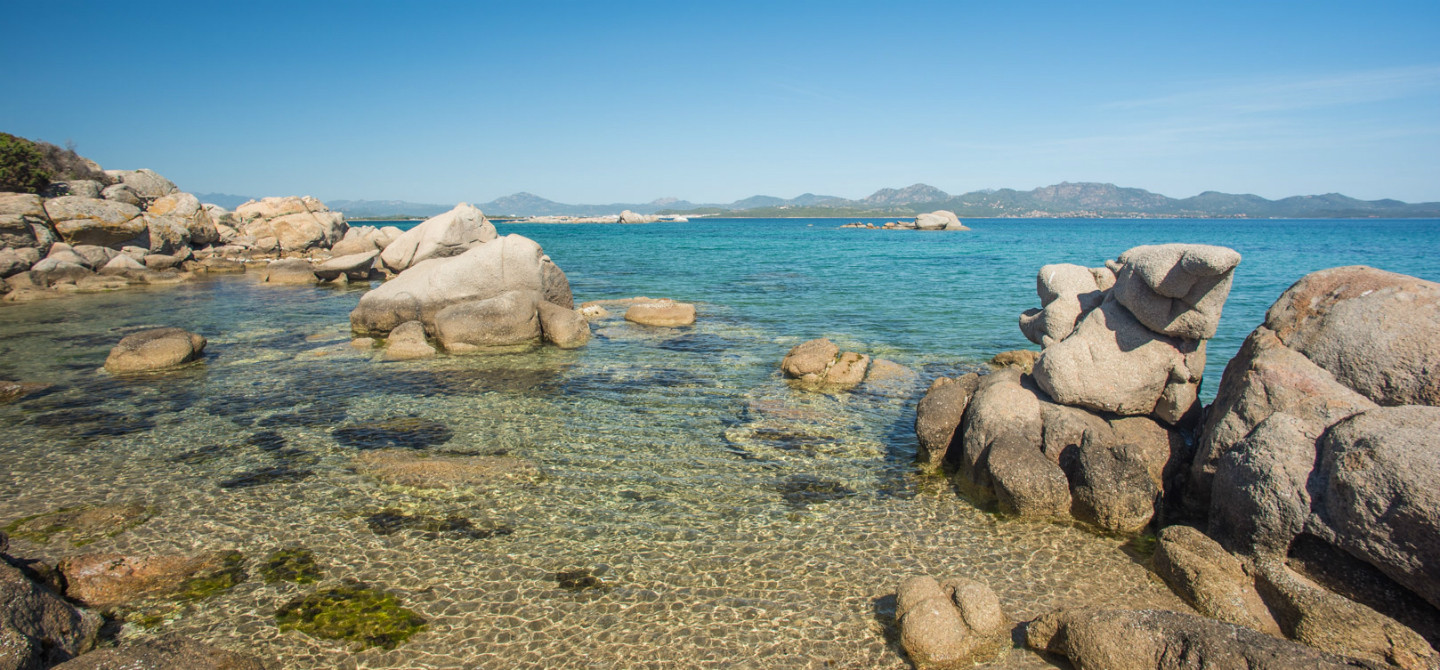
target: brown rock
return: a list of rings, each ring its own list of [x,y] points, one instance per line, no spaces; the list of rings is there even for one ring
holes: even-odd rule
[[[998,367],[1015,367],[1019,369],[1025,374],[1031,374],[1035,363],[1038,359],[1041,352],[1032,350],[1013,350],[997,353],[990,361],[990,365]]]
[[[631,306],[626,312],[624,318],[629,321],[648,326],[673,327],[692,325],[696,319],[696,311],[693,304],[682,303],[667,299],[663,299],[651,302],[641,303]]]
[[[178,635],[170,635],[158,639],[141,642],[123,647],[100,649],[54,667],[59,670],[266,670],[267,664],[259,658],[209,645]]]
[[[1154,570],[1178,595],[1203,615],[1277,636],[1281,634],[1280,628],[1255,589],[1254,583],[1238,559],[1227,552],[1216,542],[1194,528],[1176,525],[1167,527],[1159,533],[1156,551],[1152,559]]]
[[[94,645],[102,620],[98,615],[72,606],[52,591],[30,580],[18,569],[0,559],[0,667],[20,669],[46,668],[86,652]]]
[[[926,470],[935,470],[941,466],[950,448],[955,444],[955,432],[962,422],[966,410],[979,384],[980,377],[973,372],[954,379],[940,377],[935,380],[917,406],[915,427],[918,443],[917,460]]]
[[[112,349],[105,363],[105,368],[112,373],[122,373],[155,370],[177,366],[199,359],[206,345],[206,339],[202,336],[176,328],[161,328],[135,333],[125,337]]]
[[[998,598],[989,587],[977,581],[961,578],[938,582],[927,575],[907,578],[898,588],[896,617],[901,630],[901,643],[910,659],[921,670],[943,670],[969,667],[978,661],[986,660],[1008,646],[1010,621],[1001,608]]]
[[[202,581],[208,581],[223,573],[234,574],[244,560],[236,551],[213,551],[194,555],[169,555],[129,556],[117,554],[92,554],[69,557],[61,561],[59,568],[67,583],[66,597],[92,607],[109,607],[123,605],[148,597],[185,596]],[[243,571],[236,581],[243,580]]]

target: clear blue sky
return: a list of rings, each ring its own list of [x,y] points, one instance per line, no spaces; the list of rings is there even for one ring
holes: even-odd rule
[[[924,182],[954,193],[993,187],[1029,188],[1064,181],[1106,181],[1183,198],[1208,189],[1270,196],[1338,192],[1364,198],[1440,201],[1440,2],[849,3],[845,2],[500,2],[51,2],[7,2],[0,51],[0,130],[57,143],[69,140],[108,168],[155,168],[189,191],[251,195],[312,194],[323,199],[401,199],[424,202],[484,201],[521,190],[566,202],[642,202],[666,195],[720,203],[759,193],[789,197],[806,191],[859,198],[878,188]]]

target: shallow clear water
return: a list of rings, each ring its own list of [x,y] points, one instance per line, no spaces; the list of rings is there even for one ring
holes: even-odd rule
[[[125,628],[121,639],[176,632],[278,658],[284,667],[906,667],[887,630],[894,588],[908,574],[966,575],[990,582],[1016,620],[1069,604],[1184,607],[1113,540],[1064,526],[999,519],[975,510],[941,485],[914,475],[913,403],[928,379],[976,366],[996,351],[1024,346],[1015,315],[1036,303],[1032,277],[1044,262],[1097,264],[1135,244],[1170,241],[1225,243],[1245,255],[1210,362],[1208,386],[1275,296],[1308,270],[1359,262],[1434,279],[1440,222],[978,221],[972,234],[836,229],[834,220],[645,225],[501,225],[537,240],[568,274],[578,301],[647,294],[698,302],[701,319],[693,329],[651,329],[607,319],[582,350],[385,363],[349,346],[347,315],[365,289],[261,286],[253,275],[0,308],[0,378],[51,382],[52,392],[0,408],[0,522],[65,506],[140,501],[161,510],[143,525],[83,548],[15,540],[13,553],[54,558],[78,551],[171,552],[235,548],[255,561],[274,549],[299,545],[315,550],[329,584],[349,576],[394,593],[430,626],[394,650],[360,650],[275,627],[275,608],[319,585],[267,584],[254,577],[229,592],[198,602],[156,629]],[[430,453],[505,453],[540,465],[542,479],[437,489],[392,486],[356,471],[356,445],[344,430],[395,417],[421,417],[449,428],[421,450]],[[916,368],[920,381],[834,396],[791,391],[778,377],[778,362],[790,345],[817,336]],[[164,375],[116,379],[98,370],[110,346],[129,330],[158,325],[182,326],[211,338],[205,363]],[[379,535],[365,517],[387,508],[439,517],[461,515],[479,527],[514,530],[487,537],[405,531]],[[605,587],[577,592],[559,588],[555,573],[581,567],[602,577]],[[1043,667],[1040,658],[1016,649],[993,667]]]

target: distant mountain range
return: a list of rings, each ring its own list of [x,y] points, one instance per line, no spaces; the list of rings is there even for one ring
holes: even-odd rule
[[[1212,218],[1440,218],[1440,202],[1407,203],[1391,199],[1365,201],[1334,193],[1269,200],[1256,195],[1207,192],[1180,200],[1137,188],[1120,187],[1106,183],[1064,183],[1029,190],[989,189],[954,196],[930,185],[917,184],[901,189],[885,188],[859,200],[807,193],[790,199],[759,195],[726,204],[699,204],[668,197],[645,203],[618,203],[594,205],[558,203],[524,191],[476,205],[490,216],[600,216],[629,210],[642,214],[674,214],[751,217],[904,217],[940,209],[952,210],[961,217]],[[326,203],[349,218],[427,217],[449,210],[454,204],[430,204],[401,201],[335,200]],[[196,194],[201,200],[232,209],[250,198],[225,194]]]

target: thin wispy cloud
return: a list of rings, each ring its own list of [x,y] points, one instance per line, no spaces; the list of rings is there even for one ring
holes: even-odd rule
[[[1353,72],[1332,76],[1295,80],[1273,78],[1259,78],[1219,85],[1212,85],[1166,96],[1109,102],[1098,106],[1104,110],[1206,109],[1242,113],[1263,113],[1349,105],[1398,99],[1440,91],[1440,64]]]

